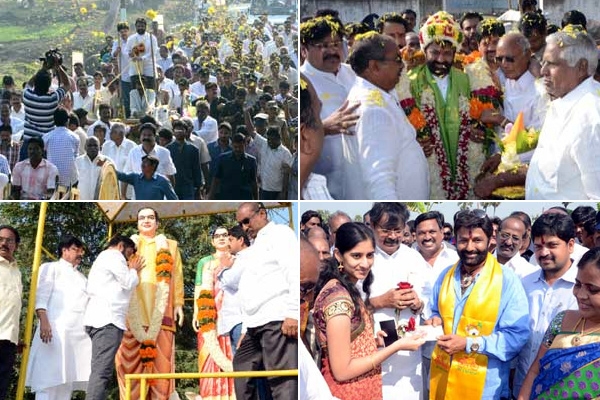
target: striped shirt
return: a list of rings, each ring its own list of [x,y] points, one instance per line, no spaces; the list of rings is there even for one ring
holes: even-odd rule
[[[59,103],[64,99],[66,93],[64,89],[60,87],[55,91],[49,94],[40,95],[36,94],[32,88],[27,87],[24,91],[23,96],[23,101],[25,113],[24,135],[32,137],[35,136],[41,136],[50,131],[55,127],[54,120],[54,112],[58,107]]]

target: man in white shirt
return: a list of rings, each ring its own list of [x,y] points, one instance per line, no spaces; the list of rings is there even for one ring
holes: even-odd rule
[[[193,120],[193,133],[203,139],[208,144],[214,142],[218,139],[218,123],[214,118],[209,115],[210,111],[210,104],[205,100],[198,100],[195,105],[197,118]]]
[[[379,323],[386,320],[393,320],[396,326],[407,325],[411,317],[419,325],[421,312],[424,308],[431,290],[430,267],[418,252],[401,243],[404,227],[410,215],[404,203],[386,203],[374,203],[369,215],[376,242],[375,260],[372,269],[374,279],[372,284],[370,301],[374,309],[375,331],[380,330]],[[382,363],[383,399],[398,399],[421,400],[423,386],[421,366],[421,351],[399,351]],[[411,289],[398,289],[401,282],[411,284]]]
[[[152,155],[158,158],[160,164],[155,172],[161,174],[167,178],[174,184],[174,177],[176,170],[169,151],[165,148],[156,144],[156,126],[151,123],[144,123],[139,128],[141,144],[133,148],[129,153],[127,163],[123,172],[128,173],[134,172],[141,173],[141,165],[142,157],[146,155]],[[126,194],[122,192],[123,197]]]
[[[332,197],[337,199],[344,198],[344,187],[342,178],[344,154],[343,148],[346,137],[339,133],[348,133],[348,129],[356,123],[357,117],[354,113],[359,104],[349,106],[346,99],[356,77],[349,65],[342,63],[343,34],[344,30],[342,23],[339,19],[327,17],[317,17],[305,22],[301,26],[301,44],[306,51],[307,56],[305,61],[300,68],[300,72],[310,80],[322,104],[320,113],[325,134],[322,153],[312,172],[326,176],[328,188]]]
[[[417,198],[429,200],[429,167],[422,149],[416,139],[416,131],[405,115],[394,90],[403,67],[403,62],[398,53],[396,42],[388,36],[380,34],[374,34],[355,43],[348,61],[357,75],[354,85],[347,96],[350,104],[360,103],[357,113],[359,118],[355,128],[356,135],[348,138],[349,142],[354,142],[354,157],[344,165],[344,185],[347,190],[347,199],[397,200]]]
[[[130,107],[129,102],[130,98],[129,93],[131,89],[131,83],[129,71],[130,68],[129,63],[130,63],[129,56],[127,49],[127,43],[129,32],[129,26],[126,21],[117,23],[117,30],[119,34],[118,40],[114,40],[111,54],[113,58],[117,58],[120,77],[121,91],[121,101],[125,110],[125,115],[128,119],[130,115]]]
[[[547,37],[542,72],[547,93],[554,99],[550,104],[540,136],[538,145],[532,158],[526,177],[526,196],[527,200],[540,199],[600,199],[600,166],[597,149],[600,148],[600,97],[593,77],[598,61],[598,55],[594,40],[587,33],[573,30],[568,32],[560,31]]]
[[[110,240],[106,249],[100,253],[93,264],[88,277],[87,292],[90,298],[86,308],[83,321],[87,333],[91,339],[92,345],[92,356],[91,371],[86,395],[86,399],[97,400],[106,400],[108,386],[113,376],[115,355],[121,343],[123,333],[126,329],[126,317],[131,293],[138,284],[138,273],[145,265],[142,257],[132,258],[136,251],[136,247],[133,241],[125,236],[118,235]]]
[[[16,358],[18,339],[19,341],[19,322],[22,303],[22,294],[23,290],[21,278],[21,273],[14,257],[14,253],[17,249],[20,242],[20,237],[16,229],[7,225],[2,225],[0,228],[0,283],[0,298],[2,298],[2,306],[0,309],[0,399],[8,398],[7,396],[13,372],[13,366]]]
[[[146,31],[147,24],[145,18],[138,18],[135,23],[136,33],[130,36],[127,41],[127,53],[129,56],[129,72],[130,76],[143,75],[149,89],[155,89],[156,69],[156,61],[159,57],[159,49],[157,43],[156,37],[150,33]]]
[[[104,142],[110,139],[111,124],[110,120],[112,116],[112,111],[110,105],[106,104],[101,104],[98,106],[99,114],[99,119],[87,128],[87,134],[88,137],[94,136],[94,128],[98,125],[103,125],[106,129],[106,133],[104,138]]]
[[[123,123],[117,122],[112,124],[110,132],[110,140],[106,141],[102,147],[101,152],[103,155],[111,159],[115,165],[116,171],[124,171],[126,166],[130,151],[136,146],[135,142],[125,137],[126,133],[126,127]],[[132,198],[133,194],[133,188],[129,187],[126,198]],[[125,185],[122,182],[121,185]]]
[[[517,396],[530,366],[535,359],[546,331],[554,317],[560,312],[566,310],[574,310],[578,308],[577,301],[572,292],[577,272],[577,268],[572,259],[572,254],[575,242],[575,227],[571,218],[566,215],[551,213],[539,216],[532,226],[532,235],[535,248],[535,256],[540,262],[541,269],[529,275],[522,279],[523,286],[527,295],[529,304],[529,321],[531,332],[529,339],[519,354],[514,381],[513,394]]]
[[[512,269],[518,277],[522,279],[529,274],[539,270],[539,267],[533,265],[528,262],[521,256],[519,251],[527,231],[525,224],[521,219],[509,216],[503,220],[497,233],[497,247],[493,254],[497,259],[499,263]]]
[[[416,249],[421,255],[430,267],[429,278],[432,286],[438,278],[440,273],[447,267],[456,263],[459,259],[458,253],[449,247],[444,240],[444,236],[442,232],[444,225],[444,215],[437,211],[431,211],[419,215],[415,220],[415,226],[417,247]],[[431,361],[431,356],[436,342],[427,342],[421,348],[422,354],[423,396],[424,400],[429,398],[429,373]]]
[[[99,155],[100,144],[98,139],[94,135],[86,140],[86,154],[79,156],[74,160],[78,175],[78,187],[81,200],[92,200],[97,199],[97,191],[102,165],[108,158],[100,153]]]
[[[262,203],[242,203],[237,210],[236,219],[249,236],[254,239],[247,268],[243,271],[239,284],[238,296],[243,312],[243,328],[246,332],[234,357],[233,362],[234,371],[245,371],[256,370],[259,365],[264,365],[265,370],[280,369],[296,369],[298,365],[298,341],[299,283],[298,270],[299,249],[297,237],[292,229],[269,221],[266,209]],[[279,377],[268,381],[274,400],[287,400],[298,391],[298,377]],[[253,398],[254,386],[249,378],[237,378],[235,382],[236,398],[241,399]]]
[[[260,183],[260,200],[275,200],[285,198],[287,191],[287,181],[285,178],[292,165],[293,158],[289,150],[281,144],[281,135],[278,127],[272,127],[267,130],[267,144],[261,146],[259,171]]]

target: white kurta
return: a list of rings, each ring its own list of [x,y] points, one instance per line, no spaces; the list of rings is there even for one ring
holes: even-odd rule
[[[598,149],[600,149],[600,98],[597,87],[591,76],[566,95],[551,102],[540,136],[537,148],[534,153],[527,173],[526,184],[526,200],[593,199],[600,199],[600,163],[598,159]]]
[[[540,267],[532,264],[522,257],[518,251],[513,257],[504,264],[507,268],[508,267],[513,270],[517,276],[521,279],[530,274],[540,269]],[[497,250],[496,249],[493,254],[497,259]],[[534,258],[532,256],[532,261]]]
[[[72,265],[62,259],[56,262],[41,264],[36,295],[36,309],[46,309],[48,318],[52,329],[52,341],[46,344],[40,340],[39,324],[34,334],[27,370],[26,385],[31,387],[33,391],[39,391],[51,387],[67,383],[73,383],[73,390],[86,390],[91,368],[91,341],[84,329],[83,318],[88,300],[86,290],[87,280],[82,273],[74,269]]]
[[[372,271],[374,279],[371,289],[371,297],[379,296],[396,287],[399,282],[408,282],[412,284],[420,299],[426,303],[431,291],[429,272],[430,268],[418,252],[404,245],[400,245],[399,249],[391,256],[377,248]],[[382,363],[383,400],[418,400],[422,399],[421,353],[420,349],[416,351],[400,351],[390,357]],[[385,308],[374,311],[375,331],[381,330],[379,322],[385,320],[396,319],[395,309]],[[407,308],[400,313],[399,319],[408,319],[413,315],[419,325],[421,319],[413,314],[411,310]]]
[[[349,91],[354,83],[356,76],[349,65],[345,64],[341,64],[340,69],[337,74],[330,73],[321,71],[312,66],[307,60],[300,68],[300,72],[306,75],[313,85],[318,96],[322,103],[322,107],[320,117],[323,119],[329,116],[343,104],[347,97]],[[327,178],[328,188],[332,196],[336,199],[340,199],[344,198],[343,193],[344,188],[342,179],[341,179],[343,163],[343,146],[342,141],[345,135],[328,135],[325,136],[321,155],[313,171],[318,174],[323,175]]]
[[[356,141],[356,145],[349,146],[357,152],[353,157],[345,160],[344,171],[344,186],[347,190],[345,199],[397,200],[420,199],[429,199],[429,167],[421,147],[416,140],[416,132],[402,109],[394,91],[386,92],[364,79],[357,76],[355,83],[348,96],[350,104],[360,103],[357,113],[360,117],[355,128],[356,135],[344,138],[347,141]],[[356,165],[360,166],[361,182],[357,178]]]

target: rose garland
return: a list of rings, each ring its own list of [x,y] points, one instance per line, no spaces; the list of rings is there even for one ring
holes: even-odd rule
[[[173,259],[170,252],[164,235],[158,235],[155,239],[158,250],[155,262],[156,264],[156,293],[154,305],[150,319],[148,329],[144,328],[141,318],[142,313],[136,292],[134,291],[131,297],[128,316],[129,318],[129,328],[135,338],[140,344],[139,354],[141,358],[142,365],[147,372],[151,372],[154,365],[154,361],[157,355],[156,344],[156,339],[159,333],[169,297],[169,285],[172,274],[173,266]],[[139,235],[132,235],[132,239],[138,246],[139,240]]]

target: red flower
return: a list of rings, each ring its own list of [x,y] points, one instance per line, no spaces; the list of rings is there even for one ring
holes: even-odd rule
[[[408,324],[406,328],[406,332],[410,332],[415,331],[416,327],[416,322],[414,317],[410,317]]]
[[[400,289],[412,289],[413,287],[413,285],[408,282],[400,282],[397,285],[399,290]]]

